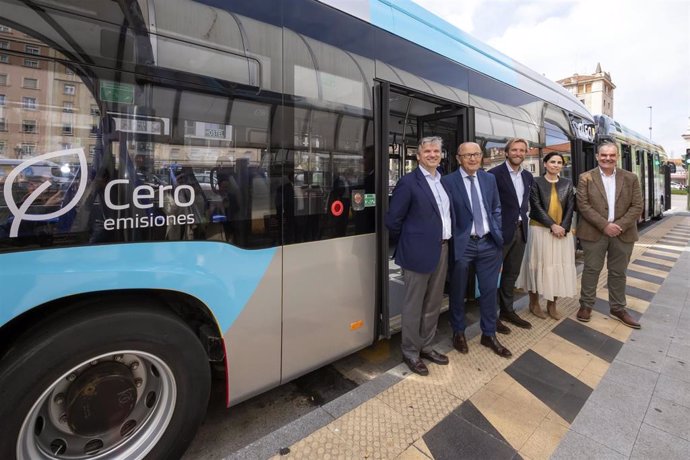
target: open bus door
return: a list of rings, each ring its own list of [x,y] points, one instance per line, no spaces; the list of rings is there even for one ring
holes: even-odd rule
[[[583,139],[575,139],[573,142],[574,146],[573,153],[573,182],[576,187],[580,174],[594,168],[597,164],[596,157],[596,147],[594,143],[582,140]]]
[[[377,166],[376,179],[377,209],[376,221],[377,227],[377,317],[379,321],[377,332],[378,336],[387,338],[401,327],[400,318],[405,289],[401,268],[393,260],[395,242],[390,241],[384,220],[394,188],[399,178],[417,168],[416,152],[419,139],[429,136],[440,136],[443,140],[443,150],[442,173],[447,173],[458,167],[454,163],[454,154],[459,144],[469,139],[471,109],[404,88],[393,87],[387,82],[377,82],[374,89],[375,95],[374,119],[377,126],[375,140],[376,162]]]

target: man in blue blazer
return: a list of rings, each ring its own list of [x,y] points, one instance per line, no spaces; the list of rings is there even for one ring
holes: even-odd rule
[[[420,140],[417,154],[418,168],[401,178],[394,189],[385,222],[392,239],[397,241],[394,260],[403,270],[405,293],[402,309],[402,352],[404,361],[412,371],[420,375],[428,375],[429,371],[421,358],[443,365],[448,364],[449,359],[431,348],[437,327],[447,270],[448,256],[448,241],[451,237],[452,228],[450,199],[441,182],[441,175],[437,169],[441,161],[442,138],[438,137],[427,137]]]
[[[470,267],[474,265],[480,294],[479,300],[480,314],[481,344],[490,348],[498,355],[508,358],[513,354],[496,339],[496,325],[497,321],[496,300],[497,284],[502,258],[503,238],[501,228],[501,208],[499,194],[494,176],[480,169],[482,161],[482,152],[478,143],[466,142],[459,146],[457,156],[460,167],[456,172],[443,177],[442,181],[450,193],[453,212],[450,307],[453,336],[453,345],[460,353],[468,353],[468,347],[464,331],[466,327],[465,318],[465,299],[467,294],[468,278]]]
[[[510,329],[501,323],[501,319],[522,328],[530,329],[532,324],[518,316],[514,309],[514,293],[515,283],[519,275],[527,239],[528,223],[527,217],[530,191],[534,179],[531,173],[524,170],[521,166],[528,151],[528,142],[523,139],[515,138],[508,141],[505,147],[506,161],[488,171],[495,176],[500,196],[502,219],[502,229],[504,244],[502,249],[503,259],[498,299],[500,311],[497,329],[499,333],[509,333]]]

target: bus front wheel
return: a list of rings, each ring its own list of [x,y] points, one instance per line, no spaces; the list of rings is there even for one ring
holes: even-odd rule
[[[193,437],[205,414],[210,390],[210,370],[205,352],[193,332],[182,320],[162,309],[145,307],[137,308],[119,305],[114,308],[84,310],[66,317],[53,317],[29,331],[14,344],[0,362],[0,416],[4,432],[0,439],[0,458],[37,459],[67,459],[93,457],[101,459],[128,458],[168,459],[180,457]]]

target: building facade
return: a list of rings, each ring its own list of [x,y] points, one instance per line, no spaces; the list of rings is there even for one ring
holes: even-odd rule
[[[603,72],[599,62],[593,75],[582,75],[574,74],[571,76],[557,81],[580,100],[592,113],[606,115],[613,118],[614,91],[616,87],[613,83],[609,72]]]

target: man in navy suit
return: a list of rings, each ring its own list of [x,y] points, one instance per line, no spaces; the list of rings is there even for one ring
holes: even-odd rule
[[[480,169],[482,161],[482,153],[479,144],[467,142],[459,146],[457,156],[460,167],[457,171],[444,177],[442,181],[450,193],[454,220],[452,234],[450,310],[453,333],[453,345],[460,353],[468,353],[468,347],[465,335],[465,299],[467,292],[469,270],[472,265],[475,269],[480,295],[479,300],[480,314],[481,344],[492,349],[495,353],[502,357],[510,358],[513,354],[496,339],[496,325],[497,321],[496,298],[498,276],[501,264],[503,240],[501,228],[501,206],[495,177]]]
[[[437,170],[441,160],[442,139],[438,137],[425,137],[419,142],[417,156],[419,167],[401,178],[394,189],[385,222],[392,239],[397,241],[394,260],[403,270],[405,293],[402,309],[402,352],[404,361],[412,371],[420,375],[428,375],[428,369],[420,357],[442,365],[448,364],[449,359],[431,348],[436,331],[447,270],[448,252],[448,241],[451,237],[451,220],[450,199],[441,182],[441,175]]]
[[[497,332],[506,334],[510,332],[509,328],[501,323],[501,319],[522,328],[530,329],[532,324],[518,316],[514,309],[514,293],[515,283],[520,272],[523,257],[527,240],[528,220],[527,216],[528,210],[530,189],[533,183],[533,177],[531,173],[524,170],[521,166],[528,151],[528,144],[526,140],[518,138],[509,139],[505,147],[506,161],[488,171],[495,176],[500,196],[502,219],[502,231],[504,242],[502,250],[503,260],[498,298],[500,311]]]

